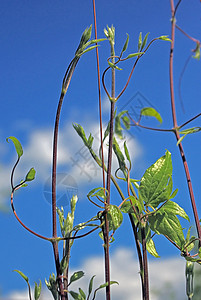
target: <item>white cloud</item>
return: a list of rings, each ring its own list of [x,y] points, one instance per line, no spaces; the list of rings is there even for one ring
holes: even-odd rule
[[[149,266],[150,288],[150,298],[153,300],[167,300],[174,299],[181,300],[185,299],[185,273],[184,269],[185,263],[183,258],[172,258],[163,260],[159,259],[154,261],[150,261]],[[112,295],[112,299],[119,300],[125,299],[128,300],[141,300],[141,290],[138,263],[131,249],[122,248],[115,251],[111,256],[111,280],[119,281],[119,285],[114,285],[111,287]],[[94,282],[94,289],[104,282],[103,271],[104,269],[102,257],[95,256],[85,260],[81,266],[75,270],[71,270],[71,274],[75,271],[82,270],[85,272],[85,276],[79,281],[72,284],[71,289],[75,291],[80,287],[87,293],[89,281],[92,276],[96,275]],[[16,292],[3,299],[4,300],[27,300],[27,292],[20,293]],[[41,299],[52,300],[50,292],[44,289]],[[98,292],[97,295],[96,300],[100,300],[105,299],[104,294],[104,289]],[[170,297],[174,294],[174,298]]]

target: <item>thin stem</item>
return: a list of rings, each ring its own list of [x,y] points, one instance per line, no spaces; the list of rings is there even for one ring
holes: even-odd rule
[[[99,109],[100,129],[100,133],[101,151],[102,165],[104,165],[104,161],[103,144],[103,137],[102,120],[102,111],[101,98],[101,94],[100,71],[99,56],[98,47],[96,47],[96,55],[97,67],[98,83],[98,87],[99,105]],[[97,34],[97,26],[96,15],[95,0],[93,0],[93,5],[94,23],[95,33],[95,37],[96,41],[98,39]],[[102,171],[103,186],[105,189],[105,173],[103,168]],[[97,43],[96,44],[97,46]]]
[[[181,32],[188,38],[194,42],[199,43],[200,45],[200,41],[194,38],[189,35],[176,24],[175,23],[175,27]]]
[[[143,259],[143,263],[144,279],[144,300],[149,300],[149,285],[148,268],[148,262],[147,255],[146,244],[146,240],[145,227],[142,227],[141,231],[142,239],[142,245]]]
[[[63,82],[62,90],[59,101],[56,114],[54,131],[53,144],[53,152],[52,173],[52,218],[53,234],[53,238],[56,239],[57,237],[57,227],[56,206],[56,179],[57,159],[58,137],[59,123],[60,119],[60,115],[64,97],[66,93],[73,75],[75,68],[79,59],[77,58],[73,60],[72,60],[65,74]],[[59,253],[58,246],[58,242],[53,241],[53,249],[57,274],[58,282],[61,295],[61,300],[69,299],[68,298],[67,294],[64,290],[63,284],[61,276],[62,275],[60,267]]]
[[[42,239],[46,240],[51,241],[51,238],[46,237],[39,234],[35,232],[26,226],[20,219],[17,214],[14,206],[13,200],[14,190],[11,194],[11,207],[16,218],[21,225],[28,231],[34,235]]]
[[[170,91],[171,99],[172,115],[174,128],[177,128],[177,122],[175,104],[174,94],[173,75],[173,54],[174,50],[175,34],[175,17],[174,0],[170,0],[172,16],[171,29],[171,39],[172,41],[170,51],[169,71],[170,81]],[[198,214],[194,196],[192,184],[189,170],[184,151],[182,144],[183,143],[179,143],[179,149],[180,153],[183,163],[185,171],[187,183],[189,191],[191,202],[193,212],[196,225],[197,233],[200,240],[201,237],[201,229]],[[177,141],[181,138],[177,130],[176,129],[175,134]]]
[[[196,119],[197,118],[201,116],[201,113],[199,113],[199,114],[195,116],[181,125],[179,126],[179,130],[180,129],[185,126],[189,123]]]

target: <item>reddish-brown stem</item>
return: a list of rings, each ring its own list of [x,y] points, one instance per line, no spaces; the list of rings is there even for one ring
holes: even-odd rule
[[[70,63],[70,69],[68,66],[68,74],[66,73],[64,78],[62,90],[59,101],[56,114],[54,131],[53,144],[53,152],[52,173],[52,218],[53,234],[53,238],[57,238],[57,227],[56,206],[56,181],[57,159],[58,137],[58,135],[60,116],[62,106],[64,97],[66,92],[68,88],[74,71],[77,63],[79,59],[75,60]],[[53,247],[55,262],[57,273],[59,287],[61,295],[61,300],[69,299],[67,293],[63,291],[64,289],[61,274],[59,257],[58,242],[53,242]],[[65,87],[65,91],[63,91],[64,86]]]
[[[13,198],[14,191],[18,189],[16,187],[13,192],[11,194],[11,206],[14,214],[19,223],[28,231],[34,235],[42,239],[46,240],[51,241],[51,238],[46,237],[39,234],[35,232],[29,228],[22,222],[18,216],[14,207]]]
[[[171,29],[171,39],[172,41],[170,51],[169,69],[170,83],[170,89],[171,103],[172,113],[173,125],[175,129],[178,127],[177,126],[177,122],[175,104],[174,92],[173,75],[173,54],[174,50],[175,34],[175,15],[174,0],[170,0],[172,16]],[[180,153],[183,163],[185,171],[190,197],[196,225],[197,233],[200,240],[201,237],[201,229],[198,214],[194,196],[191,179],[189,170],[187,162],[185,156],[183,148],[182,143],[179,143],[179,149]],[[177,141],[180,139],[180,136],[177,130],[176,130],[175,130],[175,134]]]
[[[194,38],[189,35],[176,24],[175,23],[175,27],[180,31],[188,38],[194,42],[199,43],[200,45],[200,41]]]
[[[101,156],[102,164],[104,167],[104,161],[103,144],[103,140],[102,117],[102,113],[101,96],[101,87],[100,72],[99,55],[98,51],[98,47],[96,47],[96,52],[97,68],[98,84],[98,88],[99,104],[99,108],[100,130],[100,134],[101,152]],[[95,0],[93,0],[93,5],[94,23],[95,33],[95,37],[96,41],[98,39],[97,34],[97,26],[96,15]],[[104,168],[102,168],[102,172],[103,186],[105,189],[105,175]]]

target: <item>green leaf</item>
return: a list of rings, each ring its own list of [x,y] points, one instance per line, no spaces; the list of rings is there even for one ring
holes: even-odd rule
[[[109,61],[108,62],[109,66],[113,69],[122,70],[122,69],[118,67],[118,66],[114,64]]]
[[[119,145],[116,140],[114,136],[113,138],[113,150],[118,160],[119,166],[119,168],[123,171],[125,171],[126,166],[125,161],[125,159],[120,149]]]
[[[93,46],[92,46],[83,51],[81,54],[82,55],[96,48],[97,47],[99,46],[97,45]]]
[[[129,59],[134,57],[139,56],[145,53],[143,52],[136,52],[138,53],[133,53],[128,55],[125,59]]]
[[[91,132],[88,139],[88,147],[91,148],[92,148],[92,146],[94,138],[91,134]]]
[[[201,131],[201,127],[194,127],[192,128],[191,128],[184,130],[178,132],[181,134],[183,134],[183,136],[178,140],[177,145],[180,143],[181,143],[181,142],[186,136],[186,135],[194,133]]]
[[[146,116],[154,117],[161,123],[162,123],[162,119],[160,115],[154,108],[150,107],[146,107],[142,109],[140,113],[141,115]]]
[[[128,149],[126,144],[126,140],[124,143],[124,150],[126,157],[130,164],[131,167],[131,161]]]
[[[110,285],[114,284],[118,284],[118,285],[120,284],[116,281],[110,281],[110,282],[108,285],[108,282],[101,285],[100,285],[98,289],[101,289],[106,287],[110,284]]]
[[[18,270],[12,270],[15,272],[19,273],[24,280],[28,283],[29,283],[29,280],[27,276],[22,272]]]
[[[170,213],[181,216],[183,218],[189,221],[190,221],[189,217],[188,216],[184,210],[184,209],[180,207],[177,203],[174,202],[169,200],[170,201],[168,201],[160,208],[160,212],[165,212]]]
[[[138,53],[140,51],[142,44],[142,32],[140,32],[138,42]]]
[[[19,158],[23,155],[23,150],[21,144],[18,139],[12,136],[8,137],[6,140],[8,143],[10,139],[13,143],[15,147],[16,151],[18,155],[18,159]]]
[[[48,283],[46,279],[45,278],[45,282],[47,287],[51,292],[53,296],[54,300],[59,300],[59,297],[57,288],[57,284],[56,280],[55,275],[53,272],[52,274],[50,274]]]
[[[116,135],[121,139],[123,139],[123,135],[122,131],[123,129],[120,122],[120,118],[118,114],[115,118],[115,125],[114,130]]]
[[[26,181],[30,181],[34,180],[36,171],[35,170],[34,168],[31,168],[27,174],[25,180]]]
[[[95,188],[90,191],[87,195],[88,198],[93,197],[100,197],[104,199],[106,202],[108,192],[107,191],[106,189],[102,187],[97,187],[99,188]]]
[[[80,124],[74,123],[76,124],[73,124],[74,129],[75,129],[78,134],[82,139],[85,145],[88,147],[88,141],[86,137],[85,132],[83,128]]]
[[[174,214],[165,212],[160,214],[160,210],[154,215],[149,216],[149,222],[152,230],[158,234],[166,235],[173,241],[181,248],[182,248],[185,242],[184,236],[183,234],[183,230],[179,220]]]
[[[172,164],[171,155],[169,151],[166,151],[166,154],[157,160],[152,166],[147,169],[141,180],[139,190],[139,198],[143,200],[146,204],[147,205],[151,204],[150,205],[156,208],[160,203],[164,202],[170,198],[169,191],[170,193],[168,182],[170,179],[172,175]]]
[[[86,296],[84,292],[81,288],[79,288],[79,292],[83,300],[87,299],[86,298]]]
[[[126,129],[129,130],[130,128],[130,120],[128,116],[124,116],[121,118]]]
[[[120,209],[115,205],[109,205],[109,209],[107,214],[108,218],[109,226],[109,231],[111,230],[115,231],[119,228],[122,223],[123,219],[123,216]]]
[[[125,52],[127,49],[129,40],[129,36],[127,33],[127,38],[122,50],[120,56],[122,56],[123,52]]]
[[[136,209],[137,206],[137,212],[138,210],[139,214],[143,211],[144,207],[143,202],[138,199],[137,200],[134,196],[130,196],[128,200],[123,203],[121,207],[121,211],[124,213],[134,213],[133,205]],[[132,205],[131,203],[132,201]]]
[[[196,44],[196,48],[194,52],[195,53],[193,57],[194,58],[198,60],[200,59],[200,44],[198,41]]]
[[[140,51],[142,51],[144,48],[147,42],[148,37],[149,33],[148,32],[145,36],[143,41],[142,44]]]
[[[89,297],[91,294],[93,287],[93,281],[96,275],[95,276],[94,274],[90,280],[88,290],[88,295],[87,299],[89,299]]]
[[[168,36],[166,34],[165,36],[161,36],[158,38],[159,40],[168,41],[172,42],[172,40],[168,38]]]
[[[66,256],[64,256],[61,261],[60,266],[61,271],[63,274],[67,266],[68,262],[68,260]]]
[[[153,256],[157,258],[160,257],[157,252],[155,246],[155,244],[151,237],[151,231],[148,223],[146,223],[145,230],[146,246],[148,252]],[[141,244],[142,242],[141,227],[138,232],[138,237]]]
[[[41,292],[42,284],[40,279],[39,285],[37,285],[36,281],[35,283],[34,296],[35,300],[38,300],[40,296]]]
[[[72,299],[79,300],[83,300],[82,296],[79,294],[73,291],[69,291],[70,295],[74,298]]]
[[[76,271],[78,272],[74,272],[72,276],[71,275],[69,285],[73,282],[78,280],[84,276],[84,272],[82,271]]]
[[[89,28],[87,27],[83,33],[81,37],[81,39],[78,47],[75,53],[75,56],[79,55],[85,47],[86,44],[91,37],[92,28],[92,24]]]

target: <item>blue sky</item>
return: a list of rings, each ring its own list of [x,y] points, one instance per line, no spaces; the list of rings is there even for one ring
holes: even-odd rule
[[[67,66],[73,57],[82,33],[86,27],[93,23],[92,1],[10,1],[2,0],[0,18],[1,63],[0,84],[1,106],[0,115],[0,161],[1,191],[0,200],[3,205],[9,206],[9,176],[16,157],[13,145],[5,143],[8,136],[15,136],[22,142],[24,154],[16,174],[16,180],[22,179],[30,167],[35,167],[37,172],[36,180],[25,189],[16,193],[15,202],[16,209],[25,224],[44,235],[51,236],[51,207],[47,199],[46,186],[51,170],[51,149],[54,118],[62,81]],[[72,122],[79,123],[86,129],[87,135],[91,132],[96,136],[98,132],[98,110],[95,51],[86,54],[81,58],[72,80],[69,91],[64,102],[60,130],[58,171],[72,179],[78,192],[79,202],[75,221],[79,223],[98,212],[86,199],[88,190],[100,185],[100,175],[90,162],[87,155],[87,161],[82,159],[83,150],[81,141],[72,128]],[[54,267],[51,245],[27,233],[17,222],[11,213],[0,214],[1,237],[2,241],[0,261],[1,268],[0,277],[0,287],[3,294],[24,288],[24,282],[11,270],[19,269],[29,276],[31,281],[48,278]],[[128,53],[136,52],[139,33],[145,34],[150,31],[149,40],[162,35],[170,35],[170,1],[107,1],[103,0],[96,3],[98,28],[98,37],[104,37],[103,29],[108,25],[113,24],[116,30],[116,53],[120,53],[128,32],[130,38]],[[128,88],[117,104],[117,109],[134,109],[138,114],[140,105],[152,105],[159,111],[163,119],[163,128],[169,128],[173,125],[170,116],[170,102],[168,74],[169,42],[157,41],[139,62]],[[176,141],[172,135],[146,131],[133,128],[131,134],[127,133],[134,162],[133,177],[140,178],[146,169],[168,150],[172,153],[174,187],[179,189],[176,201],[192,216],[182,163],[176,145]],[[200,112],[200,62],[193,59],[189,62],[181,83],[182,91],[182,99],[185,109],[185,114],[181,107],[179,96],[179,79],[185,64],[195,44],[177,31],[174,70],[176,103],[179,125]],[[195,38],[200,39],[201,11],[200,2],[183,0],[178,10],[177,23],[180,27]],[[184,145],[191,173],[199,212],[201,212],[200,195],[199,191],[201,162],[200,157],[200,134],[185,138]],[[73,248],[71,266],[75,268],[80,266],[81,262],[92,255],[102,255],[101,240],[94,234],[76,243]],[[111,251],[119,247],[132,247],[133,239],[128,222],[125,218],[123,227],[119,229],[119,234]],[[176,250],[163,239],[158,238],[157,249],[163,259],[178,254]],[[118,73],[116,90],[118,94],[126,81],[130,65],[126,63]],[[99,49],[102,73],[107,66],[106,60],[109,55],[109,44],[103,41]],[[107,124],[109,114],[107,97],[102,92],[104,124]],[[146,124],[157,126],[156,121],[146,120]],[[200,122],[196,120],[191,126],[199,126]],[[79,169],[87,164],[84,174]],[[114,204],[117,197],[113,190]],[[189,225],[184,222],[184,227]]]

